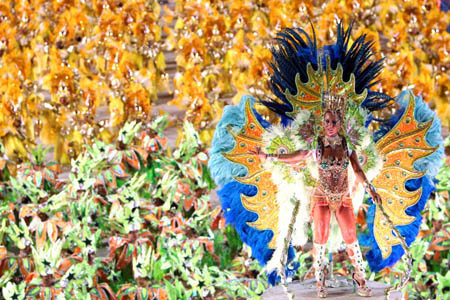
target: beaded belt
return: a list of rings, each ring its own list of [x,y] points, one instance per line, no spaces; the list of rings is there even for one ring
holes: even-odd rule
[[[335,211],[338,208],[342,201],[343,196],[347,194],[347,191],[339,193],[333,193],[325,192],[325,194],[326,198],[331,210]]]

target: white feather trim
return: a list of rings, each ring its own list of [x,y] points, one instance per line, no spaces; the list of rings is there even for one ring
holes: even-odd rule
[[[291,241],[293,245],[304,245],[307,241],[307,225],[309,221],[309,210],[311,189],[306,187],[304,183],[304,175],[301,173],[291,172],[295,183],[289,183],[283,179],[284,173],[283,166],[275,165],[271,162],[267,162],[267,167],[271,167],[272,171],[271,178],[273,182],[277,185],[277,194],[276,199],[279,206],[278,221],[278,234],[276,242],[276,248],[271,258],[268,262],[266,268],[270,272],[273,270],[277,270],[281,273],[281,259],[286,240],[288,233],[289,225],[292,219],[292,215],[296,201],[300,201],[300,207],[294,225],[294,230],[291,237]]]
[[[284,126],[280,124],[278,125],[273,125],[267,129],[266,130],[263,134],[262,136],[262,140],[264,145],[264,150],[271,145],[273,141],[277,138],[285,138],[289,139],[289,141],[293,142],[296,150],[304,148],[304,146],[296,136],[295,133],[294,129],[291,127],[284,127]]]
[[[281,259],[285,243],[287,237],[289,224],[292,217],[292,213],[294,208],[294,203],[289,196],[293,196],[291,192],[292,191],[279,189],[277,195],[277,199],[279,207],[278,220],[278,234],[276,242],[276,248],[271,258],[268,262],[266,267],[269,272],[276,270],[280,273],[282,272]]]
[[[309,224],[310,200],[312,192],[312,188],[305,186],[303,173],[294,171],[291,165],[274,164],[272,161],[265,161],[264,166],[271,170],[271,179],[277,186],[277,194],[276,199],[279,206],[278,221],[278,233],[276,243],[276,248],[270,260],[267,262],[266,269],[270,272],[274,270],[281,272],[281,258],[288,233],[289,225],[292,219],[292,215],[296,201],[300,201],[299,211],[295,219],[294,228],[291,239],[293,245],[302,245],[306,243],[308,238],[307,233],[307,225]],[[263,135],[264,152],[277,138],[289,140],[293,145],[295,149],[291,151],[307,148],[298,138],[295,133],[299,123],[300,124],[310,119],[310,111],[305,111],[304,113],[298,114],[291,127],[285,127],[281,125],[275,125],[269,128]],[[286,174],[289,174],[291,181],[287,181]],[[314,164],[311,159],[307,165]],[[317,169],[313,167],[310,170]]]
[[[311,113],[313,113],[309,110],[301,110],[295,117],[291,125],[292,127],[296,129],[300,126],[310,121]]]
[[[297,215],[292,236],[292,246],[303,246],[308,240],[308,233],[307,235],[308,226],[310,223],[310,201],[312,194],[313,190],[305,187],[303,195],[297,195],[297,199],[301,199],[301,203],[300,208]]]

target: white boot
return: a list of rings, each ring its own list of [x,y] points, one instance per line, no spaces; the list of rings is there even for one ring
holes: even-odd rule
[[[355,270],[352,277],[357,287],[357,291],[358,295],[366,297],[371,296],[372,292],[370,288],[367,286],[365,270],[365,262],[363,259],[358,241],[353,242],[352,244],[348,244],[346,249],[351,262]]]
[[[325,269],[327,265],[327,259],[325,255],[326,249],[326,244],[318,244],[314,243],[313,260],[313,265],[315,274],[317,289],[318,297],[323,298],[327,298],[327,289],[325,283]]]

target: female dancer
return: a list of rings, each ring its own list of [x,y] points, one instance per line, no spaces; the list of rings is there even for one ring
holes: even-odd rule
[[[408,245],[416,238],[421,218],[420,214],[433,188],[433,180],[443,152],[439,121],[422,100],[409,91],[403,91],[396,99],[372,90],[382,69],[382,60],[373,61],[372,43],[363,34],[350,43],[351,25],[346,31],[339,22],[336,43],[318,48],[314,30],[311,38],[302,28],[287,28],[276,36],[277,46],[272,48],[271,72],[269,86],[275,98],[267,97],[258,102],[279,116],[279,122],[269,123],[257,112],[256,98],[244,96],[238,106],[226,106],[214,136],[209,164],[212,177],[220,188],[218,192],[227,222],[234,225],[242,240],[252,248],[252,256],[265,266],[270,284],[276,284],[280,279],[289,295],[285,278],[293,275],[298,264],[294,260],[295,253],[292,246],[305,244],[307,240],[308,215],[313,220],[314,246],[314,265],[319,297],[327,297],[324,274],[326,262],[325,244],[336,238],[336,242],[328,246],[335,247],[340,242],[330,229],[334,227],[333,213],[342,233],[349,257],[355,269],[353,276],[360,296],[368,296],[372,293],[366,282],[362,255],[356,236],[356,224],[353,206],[358,207],[364,189],[353,185],[352,172],[376,205],[370,207],[366,219],[368,230],[366,245],[371,248],[366,257],[373,272],[395,264],[406,252],[410,263]],[[377,118],[377,113],[396,102],[399,108],[395,114],[382,120]],[[314,168],[307,167],[310,160],[315,160],[318,167],[318,176],[313,175]],[[273,163],[261,163],[266,159],[272,159]],[[368,124],[374,124],[375,128],[367,128]],[[351,163],[353,171],[347,168]],[[370,182],[377,188],[378,194]]]
[[[343,120],[341,110],[325,110],[323,121],[324,136],[319,138],[317,149],[313,151],[305,150],[300,150],[287,154],[280,154],[272,155],[264,153],[258,147],[254,153],[262,159],[271,159],[290,164],[296,164],[312,154],[318,163],[319,173],[318,185],[314,191],[311,203],[311,213],[314,225],[314,265],[319,297],[327,297],[327,290],[325,284],[325,265],[323,261],[325,257],[325,247],[328,239],[331,213],[335,213],[344,241],[347,246],[347,252],[355,270],[353,277],[358,287],[358,295],[363,296],[371,296],[371,290],[367,285],[365,279],[365,270],[359,245],[356,235],[356,222],[348,186],[347,168],[350,162],[359,182],[366,185],[366,189],[377,205],[381,200],[367,179],[359,164],[356,152],[349,149],[345,138],[339,134]]]

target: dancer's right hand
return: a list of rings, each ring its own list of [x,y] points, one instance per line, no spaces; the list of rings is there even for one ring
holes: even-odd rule
[[[261,147],[260,146],[256,146],[254,151],[250,150],[250,153],[256,155],[262,160],[263,160],[263,161],[267,159],[267,154],[266,154],[261,151]]]

